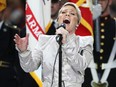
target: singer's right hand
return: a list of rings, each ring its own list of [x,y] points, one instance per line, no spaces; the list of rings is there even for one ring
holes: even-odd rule
[[[29,34],[25,35],[27,36],[22,38],[17,34],[14,36],[14,40],[18,49],[22,52],[26,51],[28,44],[28,40]]]
[[[57,34],[62,34],[63,37],[62,42],[63,44],[67,42],[66,41],[67,36],[69,33],[67,30],[62,27],[60,27],[60,28],[56,30],[56,34],[59,35]]]

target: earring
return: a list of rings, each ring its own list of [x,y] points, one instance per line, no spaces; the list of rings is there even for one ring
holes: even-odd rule
[[[78,26],[80,25],[76,25],[76,29]]]

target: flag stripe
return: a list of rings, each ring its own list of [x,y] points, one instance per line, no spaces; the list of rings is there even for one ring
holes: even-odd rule
[[[52,23],[51,19],[46,27],[45,32],[47,33]]]
[[[82,5],[86,0],[80,0],[76,3],[78,7]]]
[[[85,15],[82,15],[81,23],[88,31],[89,29],[89,31],[93,37],[93,34],[92,23],[89,23],[89,20],[84,18],[83,16]],[[86,0],[79,0],[76,2],[77,6],[81,8],[81,7],[84,8],[86,8],[81,5],[86,3],[84,2],[88,3],[87,2]],[[90,13],[90,9],[89,11],[88,9],[89,13]],[[89,7],[85,7],[88,8],[89,9]],[[89,14],[88,17],[90,17]],[[85,9],[81,9],[83,10]],[[82,11],[82,12],[83,12],[84,11]],[[85,14],[85,13],[84,12],[84,14]],[[90,18],[90,20],[91,20],[91,19]]]
[[[91,26],[83,17],[81,20],[81,24],[89,30],[92,36],[93,36],[93,31]]]
[[[30,74],[36,82],[37,83],[39,87],[42,87],[42,82],[38,77],[35,72],[30,72]]]
[[[0,0],[0,11],[4,10],[6,7],[6,0]]]

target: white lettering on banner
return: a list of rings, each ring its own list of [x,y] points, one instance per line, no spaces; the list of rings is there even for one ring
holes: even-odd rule
[[[32,17],[31,13],[30,15],[26,15],[26,20],[28,23],[31,19]]]
[[[33,20],[29,22],[30,27],[31,29],[35,27],[36,25],[36,24],[35,20]]]
[[[37,26],[32,30],[36,36],[38,36],[43,33],[40,31],[38,26]],[[38,30],[39,30],[39,31],[38,32]]]
[[[26,19],[28,24],[29,24],[30,30],[34,31],[32,33],[37,36],[35,37],[37,37],[41,34],[43,33],[40,28],[39,26],[38,28],[36,21],[34,20],[32,15],[30,14],[31,15],[26,15]]]

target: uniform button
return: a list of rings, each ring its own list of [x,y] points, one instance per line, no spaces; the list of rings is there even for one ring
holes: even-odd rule
[[[105,17],[105,20],[109,19],[107,18],[109,17]]]
[[[102,47],[104,44],[103,42],[100,43]]]
[[[5,28],[4,27],[3,32],[7,32],[7,29]]]
[[[102,58],[104,57],[100,56],[100,60],[104,59]]]
[[[105,51],[102,49],[100,49],[100,53],[103,53]]]
[[[14,79],[18,78],[15,76],[14,76],[13,75]]]
[[[101,26],[104,26],[104,23],[101,23]]]
[[[101,32],[104,32],[106,30],[102,29],[101,28]]]
[[[101,39],[104,39],[106,37],[103,35],[101,35]]]
[[[14,29],[19,28],[15,25],[13,25],[13,27]]]

